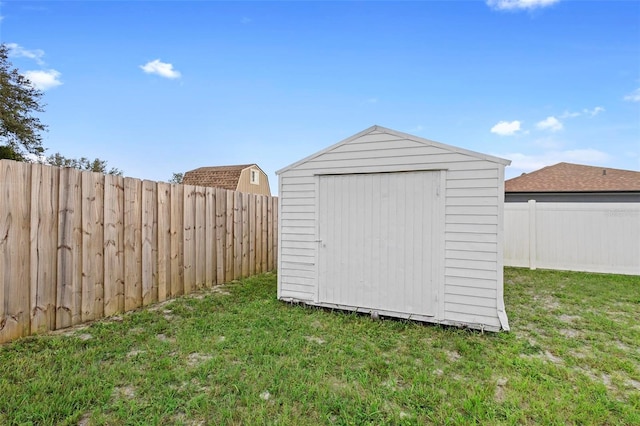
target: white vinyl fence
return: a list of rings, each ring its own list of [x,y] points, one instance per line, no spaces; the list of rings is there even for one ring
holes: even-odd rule
[[[536,202],[532,200],[527,203],[505,203],[504,220],[504,266],[512,266],[551,269],[640,275],[640,204],[628,203],[560,203]]]

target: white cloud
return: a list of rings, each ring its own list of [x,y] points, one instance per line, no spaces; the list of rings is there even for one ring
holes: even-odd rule
[[[561,119],[571,118],[575,118],[584,115],[588,116],[593,117],[605,111],[605,107],[597,106],[592,109],[585,108],[579,112],[572,112],[566,111],[558,117]]]
[[[566,150],[562,151],[554,150],[538,154],[509,153],[505,154],[497,154],[498,157],[504,158],[512,160],[512,164],[508,169],[511,175],[518,175],[523,172],[529,172],[562,162],[566,162],[591,165],[600,165],[608,163],[611,159],[610,154],[591,148],[586,149]]]
[[[14,57],[23,57],[27,58],[32,59],[39,65],[44,65],[42,58],[45,54],[43,50],[39,49],[32,50],[28,50],[21,46],[15,43],[9,43],[6,45],[9,49],[9,56]]]
[[[566,111],[558,117],[561,119],[572,118],[574,118],[579,116],[582,114],[579,112],[572,112]]]
[[[593,117],[594,116],[598,115],[600,113],[605,111],[606,110],[602,107],[598,106],[592,110],[588,111],[590,110],[584,109],[585,113]]]
[[[516,10],[520,9],[525,10],[532,10],[537,8],[541,8],[545,7],[550,6],[560,1],[561,0],[487,0],[486,4],[490,7],[497,10]]]
[[[178,71],[173,69],[173,64],[161,62],[158,58],[145,64],[139,67],[146,73],[151,74],[156,74],[163,77],[171,79],[176,79],[181,77],[181,73]]]
[[[539,122],[536,125],[537,128],[543,130],[548,130],[552,132],[556,132],[563,129],[563,125],[555,116],[550,116],[545,119]]]
[[[625,102],[626,101],[635,102],[640,102],[640,87],[624,97]]]
[[[53,69],[48,70],[41,70],[25,71],[24,76],[29,79],[33,86],[38,89],[44,91],[59,86],[63,84],[60,80],[61,73]]]
[[[521,122],[517,120],[510,122],[505,121],[501,121],[492,127],[490,131],[493,133],[503,136],[508,136],[516,134],[517,132],[521,130]]]

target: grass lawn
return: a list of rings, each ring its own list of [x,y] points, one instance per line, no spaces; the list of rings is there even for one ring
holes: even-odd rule
[[[512,332],[495,334],[393,320],[373,321],[366,316],[289,305],[276,300],[276,275],[266,274],[60,333],[27,338],[0,347],[0,424],[67,424],[71,425],[166,424],[198,425],[203,424],[375,424],[640,424],[640,277],[516,269],[505,269],[505,297]]]

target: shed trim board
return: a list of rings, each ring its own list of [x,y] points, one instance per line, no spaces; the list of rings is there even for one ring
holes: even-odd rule
[[[279,219],[278,299],[329,308],[370,313],[375,310],[381,315],[494,331],[509,329],[503,298],[502,250],[504,187],[504,168],[510,161],[446,145],[378,126],[374,126],[278,171]],[[340,195],[330,208],[328,199]]]

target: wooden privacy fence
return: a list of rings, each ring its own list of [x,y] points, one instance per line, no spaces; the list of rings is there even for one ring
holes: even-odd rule
[[[197,289],[275,269],[277,254],[277,198],[204,187],[164,183],[0,159],[0,343],[43,331],[58,329],[108,316],[192,292]]]

